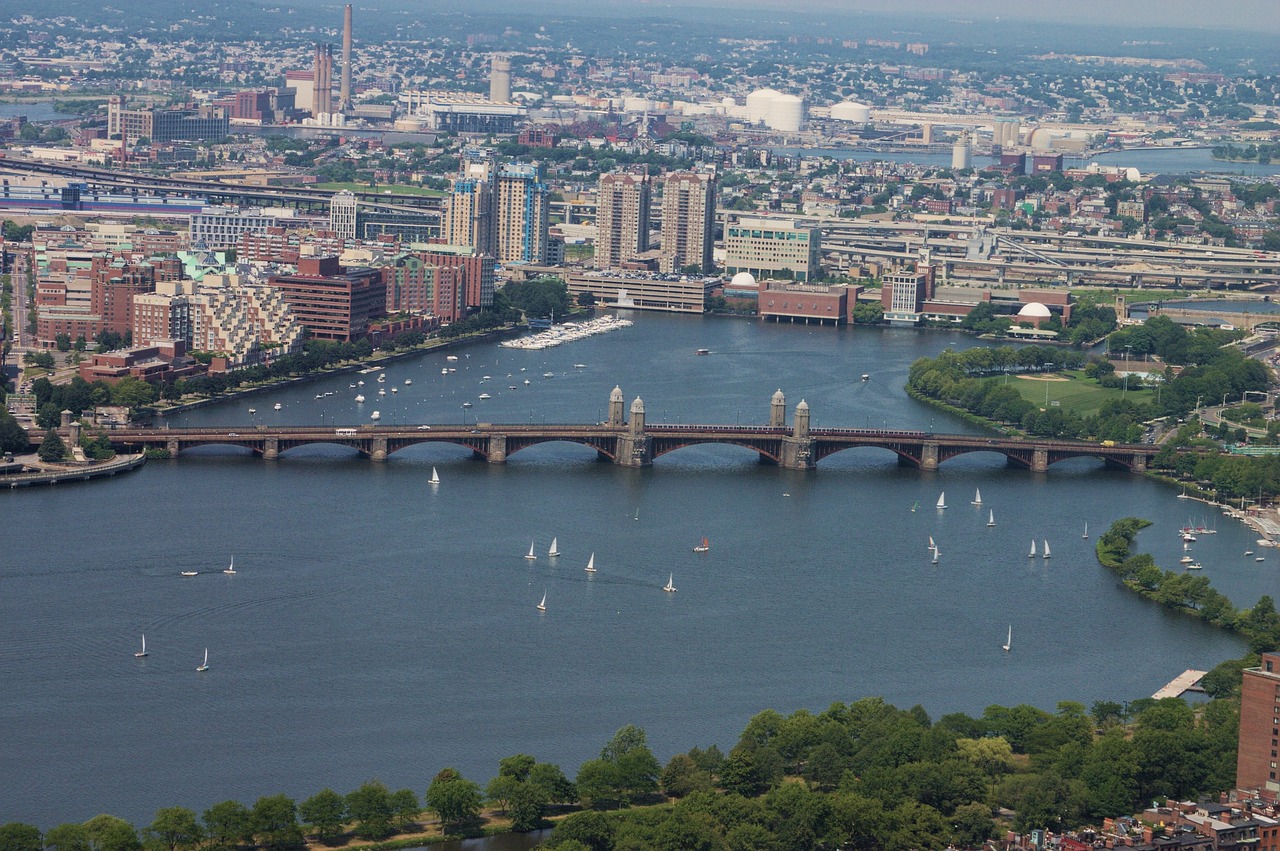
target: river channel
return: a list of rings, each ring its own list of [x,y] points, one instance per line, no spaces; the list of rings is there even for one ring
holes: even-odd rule
[[[1187,667],[1206,668],[1243,652],[1238,639],[1135,598],[1095,561],[1091,545],[1115,518],[1133,514],[1155,521],[1138,542],[1171,568],[1182,551],[1175,530],[1189,521],[1218,527],[1194,546],[1208,577],[1240,606],[1277,591],[1280,556],[1253,562],[1254,533],[1156,483],[1080,458],[1038,475],[1006,467],[1003,457],[985,452],[946,461],[936,474],[901,466],[883,449],[847,450],[805,474],[760,464],[753,453],[733,447],[684,448],[639,471],[615,467],[575,444],[547,444],[516,453],[504,466],[475,461],[461,447],[418,445],[379,465],[337,446],[302,447],[268,463],[233,448],[197,450],[113,480],[0,493],[7,542],[0,566],[0,818],[51,826],[108,811],[145,824],[162,805],[193,806],[283,792],[301,799],[326,786],[345,792],[372,777],[422,793],[440,767],[454,766],[483,785],[504,756],[525,751],[574,773],[621,725],[641,724],[660,760],[694,745],[730,748],[750,715],[769,707],[785,712],[873,696],[938,714],[1025,702],[1052,709],[1058,701],[1147,697]],[[902,388],[912,360],[976,342],[953,332],[813,327],[636,314],[634,326],[545,351],[516,351],[485,343],[387,365],[385,384],[355,372],[190,412],[172,423],[246,429],[258,423],[359,425],[378,409],[382,423],[602,421],[612,387],[643,397],[650,422],[764,423],[773,391],[810,403],[814,426],[893,426],[963,432],[974,429],[907,397]],[[1026,557],[1031,539],[1051,541],[1053,559]],[[935,566],[925,546],[932,535],[942,552]],[[149,656],[133,657],[144,632]],[[999,648],[1012,627],[1013,653]],[[553,535],[563,555],[546,556]],[[196,673],[207,647],[210,670]],[[706,535],[710,552],[691,550]]]

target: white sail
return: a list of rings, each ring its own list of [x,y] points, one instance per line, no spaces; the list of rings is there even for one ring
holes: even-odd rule
[[[542,600],[537,606],[537,610],[542,611],[546,611],[546,600],[547,594],[544,589],[544,594]]]
[[[1032,538],[1030,552],[1028,557],[1033,558],[1036,556],[1036,547],[1034,539]]]
[[[1043,542],[1043,558],[1047,559],[1051,558],[1051,554],[1049,545],[1046,538]]]
[[[995,527],[994,514],[993,510],[989,510],[989,519],[986,525],[989,527]]]
[[[940,552],[937,547],[933,547],[933,554],[931,563],[938,564]]]
[[[235,574],[236,572],[234,561],[234,554],[231,558],[229,566],[223,572],[227,574]]]
[[[1011,626],[1010,624],[1008,631],[1006,642],[1002,647],[1005,652],[1009,652],[1011,649]]]
[[[209,670],[208,657],[208,650],[206,646],[204,653],[204,660],[202,664],[195,669],[199,672],[203,672]]]
[[[146,648],[145,638],[145,634],[142,634],[141,641],[141,650],[133,655],[139,658],[144,657],[148,655]]]
[[[594,552],[592,552],[587,565],[585,569],[586,572],[596,572],[596,569],[594,565]]]
[[[534,551],[535,545],[535,541],[531,541],[529,552],[524,557],[528,560],[536,560],[537,557]]]
[[[946,509],[947,507],[945,501],[945,491],[940,494],[937,503],[937,509]]]
[[[936,545],[932,536],[929,537],[928,549],[936,549]]]
[[[434,465],[432,468],[432,474],[429,480],[429,484],[440,484],[440,479],[437,470]]]
[[[664,586],[662,590],[666,592],[674,592],[677,590],[673,584],[673,572],[669,577],[668,583]]]
[[[1084,529],[1083,536],[1084,540],[1089,538],[1087,519],[1084,524]]]
[[[982,499],[980,489],[975,489],[975,495],[974,499],[971,504],[978,506],[982,506]]]
[[[556,557],[560,555],[557,544],[558,539],[554,537],[549,548],[548,557]]]

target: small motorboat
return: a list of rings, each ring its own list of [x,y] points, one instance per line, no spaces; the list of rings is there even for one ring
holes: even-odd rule
[[[275,403],[273,407],[275,409],[274,410],[278,411],[282,409],[282,404],[280,403]]]

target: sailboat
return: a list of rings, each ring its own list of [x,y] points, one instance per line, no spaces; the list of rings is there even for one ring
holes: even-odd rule
[[[133,655],[137,658],[147,657],[148,653],[146,649],[145,638],[145,634],[142,635],[141,650]]]
[[[233,555],[230,562],[229,566],[222,571],[226,574],[236,574],[234,563],[234,555]]]
[[[972,505],[978,506],[982,506],[982,499],[980,489],[975,489],[975,498],[971,502]]]
[[[1008,633],[1006,641],[1002,648],[1006,652],[1010,652],[1011,648],[1011,624],[1008,629]]]
[[[636,521],[640,520],[639,519],[639,508],[637,507],[633,519]]]
[[[1089,537],[1087,519],[1084,524],[1084,531],[1082,537],[1087,540]]]
[[[593,573],[597,571],[594,565],[594,553],[593,551],[585,568],[585,572]]]
[[[911,508],[911,512],[916,512],[919,505],[919,501],[916,501]]]
[[[938,564],[940,552],[936,545],[933,549],[933,555],[931,561],[932,564]]]
[[[1046,538],[1043,542],[1043,554],[1042,558],[1047,559],[1051,558],[1051,554],[1049,545]]]
[[[531,541],[530,551],[524,557],[528,560],[536,560],[537,558],[534,549],[535,542]]]
[[[946,509],[947,507],[945,501],[945,491],[940,494],[937,503],[937,509]]]
[[[993,510],[989,510],[989,519],[985,526],[989,527],[993,527],[996,525],[994,519],[994,514]]]
[[[544,589],[544,594],[542,599],[540,603],[535,607],[539,611],[546,611],[546,598],[547,594]]]
[[[1036,546],[1033,538],[1031,544],[1030,552],[1029,554],[1029,558],[1036,558]]]
[[[429,480],[429,484],[440,484],[440,479],[437,470],[433,465],[431,478]]]
[[[668,582],[662,589],[663,591],[668,592],[675,592],[677,590],[673,584],[673,574],[670,573]]]
[[[202,664],[196,668],[196,672],[205,672],[209,670],[208,655],[208,651],[206,646],[204,654],[204,660]]]
[[[931,535],[929,537],[928,549],[937,549],[936,545]]]
[[[692,552],[699,553],[708,552],[710,550],[708,537],[704,536],[701,544],[694,547]]]
[[[181,575],[185,577],[192,577],[198,575],[198,571],[194,570],[181,570]]]
[[[554,536],[549,549],[548,556],[554,558],[560,555],[557,544],[557,540]]]

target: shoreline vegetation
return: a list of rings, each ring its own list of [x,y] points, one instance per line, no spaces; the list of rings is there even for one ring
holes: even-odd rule
[[[987,707],[978,718],[957,712],[934,719],[919,705],[903,710],[874,697],[784,715],[768,709],[752,717],[727,755],[714,745],[676,754],[663,767],[648,747],[643,728],[624,726],[569,780],[559,767],[520,753],[500,760],[497,773],[484,788],[448,767],[433,777],[421,801],[411,789],[392,791],[375,779],[344,795],[327,788],[298,803],[284,794],[263,796],[249,806],[232,800],[214,804],[200,814],[182,805],[165,807],[142,829],[109,814],[47,829],[17,822],[0,825],[0,846],[7,851],[318,851],[370,851],[417,846],[446,839],[553,828],[545,846],[566,851],[706,848],[785,849],[856,848],[904,851],[978,847],[1008,830],[1067,829],[1134,812],[1156,797],[1192,798],[1232,787],[1239,706],[1227,690],[1196,711],[1180,698],[1058,703],[1053,713],[1028,705]]]

